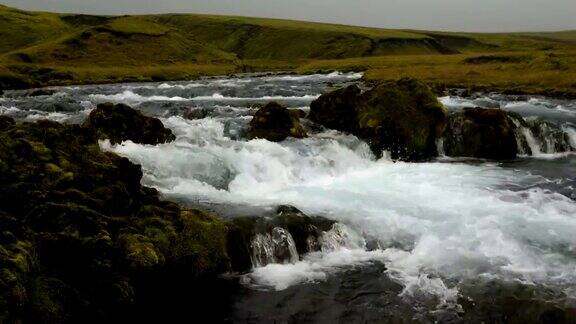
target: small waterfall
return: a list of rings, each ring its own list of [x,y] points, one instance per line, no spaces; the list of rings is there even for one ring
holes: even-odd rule
[[[323,232],[319,240],[321,251],[326,252],[334,251],[339,249],[343,247],[353,249],[359,248],[363,248],[366,244],[364,239],[359,235],[348,227],[340,223],[335,223],[329,231]]]
[[[529,143],[527,138],[534,138],[529,129],[525,125],[526,123],[521,116],[509,116],[512,121],[516,125],[515,133],[516,143],[517,141],[518,152],[520,156],[527,156],[531,155],[534,151],[533,149],[535,142]]]
[[[437,139],[436,143],[438,155],[440,157],[444,157],[446,156],[444,148],[444,139],[442,138],[438,138],[440,139]]]
[[[571,126],[566,125],[562,127],[565,133],[568,138],[568,141],[573,151],[576,151],[576,128],[571,127]]]
[[[553,123],[549,121],[533,118],[524,119],[520,117],[511,117],[516,127],[515,133],[520,156],[541,156],[544,154],[551,154],[567,152],[576,150],[576,130],[566,124],[561,126]]]
[[[533,156],[537,156],[542,154],[541,150],[541,146],[539,142],[534,136],[531,130],[525,127],[521,127],[520,130],[521,133],[524,137],[524,139],[530,150],[530,152],[525,152],[530,154]]]
[[[256,234],[251,243],[252,255],[252,263],[254,267],[262,267],[271,264],[278,263],[282,264],[289,263],[294,263],[298,261],[299,257],[293,237],[287,230],[276,226],[270,233]]]

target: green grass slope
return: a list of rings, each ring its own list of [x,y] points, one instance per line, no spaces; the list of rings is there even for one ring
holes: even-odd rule
[[[73,30],[70,26],[60,19],[59,15],[44,13],[34,13],[19,10],[0,5],[0,54],[27,47],[54,39]]]
[[[338,69],[338,62],[358,62],[357,66],[364,70],[376,69],[383,70],[383,66],[373,66],[366,62],[390,62],[371,58],[414,56],[415,65],[444,56],[509,52],[570,51],[576,48],[576,31],[552,33],[523,33],[493,34],[436,32],[412,30],[394,30],[276,19],[186,14],[172,14],[129,16],[96,16],[22,11],[0,5],[0,88],[96,82],[138,81],[193,78],[201,75],[270,70],[304,70],[310,66],[330,66]]]

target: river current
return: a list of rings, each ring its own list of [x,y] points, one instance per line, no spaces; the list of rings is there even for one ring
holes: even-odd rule
[[[529,135],[525,138],[532,151],[514,160],[505,162],[443,157],[424,163],[395,162],[385,158],[376,160],[367,145],[354,136],[323,128],[304,119],[304,124],[310,136],[304,139],[288,139],[280,143],[246,139],[245,133],[252,114],[266,102],[277,101],[291,108],[307,111],[310,103],[321,94],[348,84],[360,82],[361,73],[334,73],[323,75],[247,75],[178,82],[96,85],[51,88],[47,92],[7,91],[0,98],[0,113],[24,121],[47,119],[70,123],[82,122],[96,104],[106,102],[125,103],[151,116],[159,117],[178,137],[175,142],[154,147],[127,142],[114,146],[101,141],[102,148],[126,157],[143,167],[145,185],[155,187],[168,199],[213,210],[226,217],[267,216],[280,204],[292,205],[311,215],[321,215],[341,223],[346,233],[342,244],[280,264],[256,265],[250,273],[229,276],[241,284],[233,293],[231,310],[224,318],[236,322],[430,322],[489,321],[494,314],[504,314],[510,299],[526,301],[521,307],[555,307],[563,310],[576,308],[576,154],[555,152]],[[498,94],[475,94],[471,97],[446,96],[439,99],[451,111],[472,107],[500,108],[518,113],[527,119],[545,119],[560,125],[576,152],[576,101],[530,96],[506,96]]]

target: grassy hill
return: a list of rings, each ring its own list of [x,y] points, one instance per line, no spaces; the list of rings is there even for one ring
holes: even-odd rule
[[[312,68],[322,69],[355,68],[364,70],[383,69],[379,62],[391,62],[402,56],[418,64],[427,61],[442,61],[441,57],[457,57],[484,53],[507,52],[569,52],[576,49],[576,32],[488,34],[432,32],[411,30],[394,30],[272,19],[205,15],[175,14],[128,16],[98,16],[31,12],[0,6],[0,86],[20,87],[53,84],[175,79],[193,78],[201,75],[251,71],[278,70],[294,70],[310,72]],[[368,73],[385,79],[386,73]]]

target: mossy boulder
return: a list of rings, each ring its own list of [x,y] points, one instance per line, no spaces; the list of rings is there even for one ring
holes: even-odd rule
[[[0,322],[56,323],[77,322],[109,322],[120,318],[145,319],[154,310],[144,305],[150,300],[166,305],[186,297],[172,292],[176,285],[188,285],[187,293],[193,291],[200,279],[213,277],[230,267],[227,238],[230,226],[214,215],[198,210],[184,209],[173,203],[161,200],[158,191],[141,186],[142,169],[127,159],[100,150],[98,143],[99,130],[78,125],[64,125],[49,121],[11,124],[0,129],[0,253]]]
[[[393,82],[380,83],[370,90],[362,93],[354,86],[324,95],[312,103],[310,115],[312,120],[327,127],[349,132],[367,141],[373,152],[377,157],[381,157],[384,151],[388,151],[393,159],[410,161],[427,159],[437,155],[436,140],[441,137],[446,124],[447,112],[427,85],[410,77]]]
[[[175,140],[175,136],[169,129],[165,128],[161,121],[156,118],[148,117],[126,105],[120,104],[105,103],[99,105],[90,114],[84,126],[94,130],[100,139],[109,139],[112,144],[118,144],[126,140],[130,140],[136,143],[153,145],[170,142]]]
[[[454,157],[471,157],[491,159],[512,159],[516,157],[518,153],[518,147],[515,132],[516,127],[509,114],[503,110],[482,108],[467,108],[460,112],[452,113],[448,119],[448,123],[444,137],[444,148],[446,155]]]
[[[336,90],[330,93],[322,95],[316,100],[312,102],[310,112],[308,118],[313,121],[322,125],[328,128],[350,133],[356,133],[359,127],[358,120],[358,109],[360,100],[361,90],[357,85],[350,85],[348,87]]]
[[[308,136],[300,123],[301,111],[297,110],[290,110],[274,102],[270,102],[262,108],[258,110],[250,123],[249,136],[251,138],[261,138],[276,142],[282,141],[289,137],[302,138]]]

